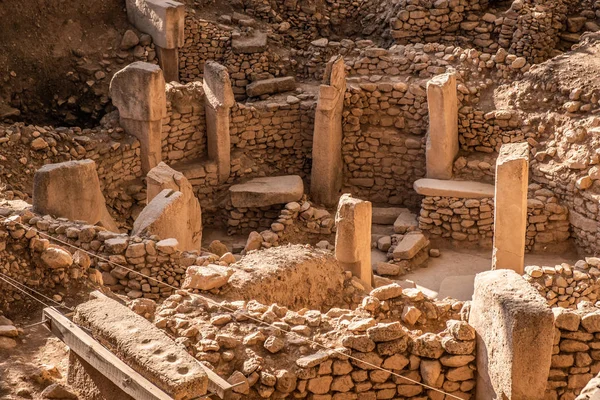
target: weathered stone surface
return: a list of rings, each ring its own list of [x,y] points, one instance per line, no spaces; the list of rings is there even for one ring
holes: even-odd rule
[[[235,99],[229,74],[226,67],[208,59],[204,66],[204,72],[203,87],[205,95],[205,106],[207,139],[208,155],[210,159],[216,162],[219,182],[224,182],[229,178],[231,166],[230,163],[231,157],[230,153],[231,149],[230,128],[230,111],[235,103]]]
[[[372,224],[389,225],[393,225],[394,223],[400,215],[406,213],[411,213],[407,208],[391,207],[373,207],[372,218]]]
[[[495,193],[495,187],[492,185],[478,182],[466,181],[455,181],[432,179],[418,179],[413,186],[417,193],[426,196],[456,197],[461,198],[493,198]]]
[[[200,250],[202,234],[202,215],[199,201],[195,196],[192,186],[183,175],[161,162],[148,173],[147,180],[148,188],[147,192],[148,204],[139,215],[133,226],[132,235],[138,235],[145,233],[158,236],[162,239],[173,238],[177,239],[182,249],[187,251]]]
[[[350,194],[345,194],[340,198],[335,219],[337,229],[336,234],[335,252],[336,258],[344,269],[351,272],[362,281],[366,284],[369,290],[372,286],[371,245],[371,222],[372,208],[370,202],[353,198]]]
[[[496,164],[496,177],[494,215],[494,235],[492,269],[511,269],[520,274],[524,274],[524,259],[527,223],[527,204],[529,157],[529,143],[523,143],[502,145]]]
[[[393,255],[394,259],[407,260],[411,259],[421,250],[426,247],[429,243],[428,239],[420,232],[412,232],[405,235],[403,239],[396,246],[393,251]]]
[[[417,216],[408,210],[407,210],[398,215],[398,216],[393,223],[394,232],[397,233],[403,234],[410,231],[417,230],[418,226]]]
[[[426,157],[427,177],[435,179],[452,179],[453,163],[459,149],[458,134],[458,105],[456,83],[456,78],[454,74],[447,73],[433,78],[427,84],[427,98],[429,113],[429,129],[426,148]]]
[[[287,77],[273,78],[255,81],[249,84],[246,88],[246,92],[249,97],[255,97],[265,95],[275,94],[295,90],[296,86],[295,77]]]
[[[249,36],[241,35],[233,36],[231,46],[233,52],[237,54],[248,54],[259,53],[265,51],[267,47],[267,33],[256,30]]]
[[[186,277],[182,286],[185,289],[197,289],[205,291],[222,287],[228,282],[229,278],[234,272],[234,270],[230,268],[214,264],[210,264],[207,266],[190,266],[187,270]]]
[[[301,178],[295,174],[286,176],[255,178],[243,184],[232,185],[229,190],[233,206],[238,208],[253,207],[260,207],[299,201],[304,193],[304,185]]]
[[[33,207],[35,212],[43,215],[48,214],[58,217],[68,218],[70,220],[81,220],[93,224],[99,224],[112,231],[118,232],[118,227],[108,212],[103,194],[100,189],[100,182],[96,170],[96,163],[91,160],[81,160],[45,165],[36,172],[34,177],[33,198]]]
[[[141,151],[142,170],[146,173],[162,160],[162,146],[161,141],[162,119],[166,117],[166,86],[164,76],[159,66],[144,62],[134,62],[113,75],[110,85],[110,93],[113,103],[119,110],[120,124],[127,133],[136,137],[140,141]]]
[[[153,43],[163,48],[172,49],[183,46],[184,42],[185,8],[184,4],[171,0],[127,0],[126,3],[128,20],[139,30],[152,36]]]
[[[325,83],[319,87],[319,95],[315,117],[312,154],[311,185],[310,190],[313,200],[317,203],[328,205],[334,205],[338,198],[342,183],[342,172],[343,168],[342,157],[342,113],[344,105],[344,97],[346,90],[346,73],[343,59],[340,55],[328,62],[325,74]]]
[[[478,274],[475,279],[475,290],[468,323],[477,331],[477,398],[536,399],[543,399],[550,368],[554,333],[554,317],[544,298],[520,276],[511,270],[498,270]]]
[[[139,373],[163,390],[175,399],[179,399],[202,396],[207,392],[208,380],[204,371],[193,357],[186,352],[184,348],[174,342],[162,331],[156,327],[149,321],[111,299],[101,296],[78,306],[73,320],[80,325],[91,330],[94,337],[101,341]]]
[[[52,245],[48,249],[44,250],[41,256],[41,258],[44,263],[48,268],[54,269],[69,268],[73,263],[73,259],[71,254],[66,250],[58,246]]]

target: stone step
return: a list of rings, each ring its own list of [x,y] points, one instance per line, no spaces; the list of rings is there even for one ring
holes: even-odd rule
[[[393,258],[403,260],[409,260],[413,258],[417,253],[429,245],[429,240],[420,232],[411,232],[406,234],[402,240],[396,246],[393,251]]]
[[[413,187],[417,193],[426,196],[458,197],[459,198],[493,198],[495,194],[495,189],[494,185],[471,181],[464,181],[444,180],[425,178],[415,181]]]

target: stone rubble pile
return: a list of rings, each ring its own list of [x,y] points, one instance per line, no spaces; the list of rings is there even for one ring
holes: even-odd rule
[[[295,311],[273,304],[269,306],[253,301],[222,302],[222,306],[209,304],[200,298],[181,291],[165,300],[151,320],[186,347],[190,353],[233,383],[243,382],[235,391],[234,398],[274,398],[289,395],[296,397],[347,399],[424,398],[442,399],[443,395],[393,375],[390,371],[464,398],[471,398],[475,383],[475,331],[460,319],[463,302],[431,301],[416,289],[403,290],[400,286],[393,284],[373,290],[356,311],[334,308],[325,313],[306,309]],[[310,343],[313,339],[336,351],[324,350]],[[267,321],[272,327],[258,324],[255,320]],[[377,370],[371,364],[388,371]]]

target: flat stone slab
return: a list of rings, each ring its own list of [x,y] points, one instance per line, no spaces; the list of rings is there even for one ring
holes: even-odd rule
[[[261,80],[250,83],[246,88],[246,92],[248,96],[253,97],[259,96],[267,94],[273,94],[285,92],[292,91],[296,89],[296,82],[294,77],[282,77],[278,78],[274,78]]]
[[[259,31],[254,31],[253,36],[237,36],[232,38],[232,51],[236,54],[248,54],[259,53],[267,50],[267,33]]]
[[[495,193],[495,189],[494,185],[471,181],[465,181],[443,180],[425,178],[415,181],[413,187],[417,193],[426,196],[440,196],[447,197],[470,198],[494,198]]]
[[[201,397],[207,393],[208,379],[206,374],[195,359],[182,347],[169,338],[165,333],[150,322],[114,300],[101,296],[78,306],[73,321],[80,325],[91,330],[93,337],[106,345],[127,364],[151,382],[159,387],[176,400]]]
[[[300,200],[304,193],[304,185],[300,176],[294,175],[284,176],[256,178],[242,184],[232,185],[229,190],[233,207],[239,208],[258,207],[262,207],[279,204],[283,204]]]
[[[428,245],[429,241],[422,233],[418,232],[411,232],[413,233],[406,234],[402,240],[397,245],[394,249],[393,254],[393,258],[403,260],[409,260],[413,258],[417,253]]]
[[[374,207],[372,210],[372,223],[380,225],[393,225],[399,215],[410,212],[407,208],[391,207]]]
[[[418,227],[418,223],[417,216],[413,213],[408,210],[405,212],[400,214],[394,222],[393,227],[395,233],[403,234],[410,231],[416,230]]]

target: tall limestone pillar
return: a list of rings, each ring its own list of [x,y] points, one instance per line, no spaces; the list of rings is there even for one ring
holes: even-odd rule
[[[141,144],[141,154],[142,170],[146,174],[162,160],[162,148],[161,143],[162,119],[166,117],[166,86],[162,71],[157,65],[144,62],[134,62],[118,72],[114,75],[110,84],[110,94],[114,105],[118,108],[120,117],[120,124],[127,133],[139,139]]]
[[[210,159],[216,162],[218,178],[220,183],[224,182],[229,178],[231,165],[230,164],[230,112],[235,102],[232,86],[227,68],[211,60],[205,63],[203,84],[205,95],[205,103],[207,134],[207,139],[208,155]]]
[[[346,78],[345,67],[342,56],[329,60],[325,74],[325,83],[320,86],[315,119],[313,140],[312,159],[311,186],[310,191],[312,199],[316,204],[332,205],[337,202],[342,184],[342,115],[344,99],[346,88]]]
[[[448,180],[452,178],[454,160],[459,151],[458,132],[458,104],[455,74],[447,73],[433,77],[427,84],[427,97],[429,113],[429,131],[426,146],[426,166],[427,178]]]
[[[527,202],[529,159],[529,143],[503,144],[496,164],[495,189],[494,230],[493,261],[492,269],[511,269],[520,274],[524,274],[524,258],[527,222]]]
[[[175,81],[179,81],[179,60],[178,49],[184,45],[185,5],[179,2],[171,0],[126,0],[126,5],[128,18],[131,24],[141,31],[150,35],[152,38],[156,48],[160,66],[167,82]]]
[[[357,277],[370,289],[372,285],[371,242],[372,204],[369,202],[354,198],[349,194],[344,194],[340,198],[335,219],[336,225],[335,254],[336,258],[340,264],[346,271],[350,271]]]

